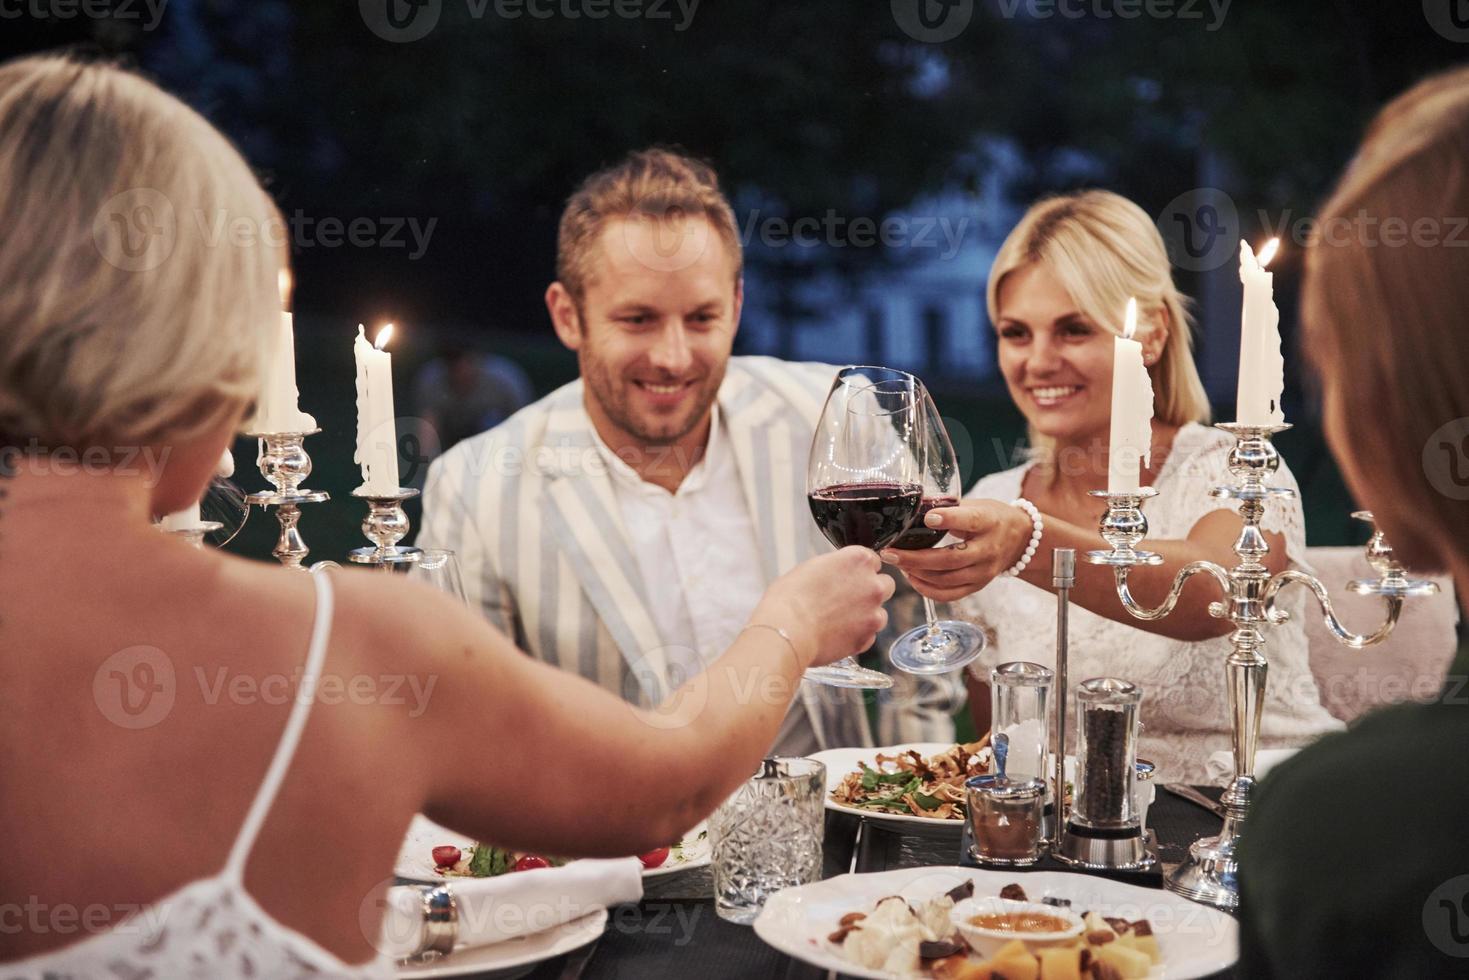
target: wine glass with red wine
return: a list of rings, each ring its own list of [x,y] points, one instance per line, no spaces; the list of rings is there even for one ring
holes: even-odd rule
[[[928,528],[923,519],[929,510],[956,505],[963,494],[957,460],[943,421],[931,397],[924,390],[918,410],[919,434],[924,443],[922,454],[924,464],[922,501],[912,526],[891,544],[892,548],[910,550],[932,548],[945,536],[944,530]],[[909,673],[932,674],[956,670],[976,659],[986,646],[983,632],[971,623],[950,620],[938,621],[933,600],[924,597],[927,624],[908,631],[895,641],[888,652],[893,665]]]
[[[922,384],[909,373],[878,367],[848,367],[841,370],[832,384],[815,433],[808,462],[807,491],[813,519],[828,540],[838,548],[856,545],[879,551],[901,536],[913,522],[922,501],[924,467],[918,413]],[[887,688],[894,682],[887,674],[862,668],[850,657],[826,666],[808,669],[807,676],[823,683],[842,687]]]

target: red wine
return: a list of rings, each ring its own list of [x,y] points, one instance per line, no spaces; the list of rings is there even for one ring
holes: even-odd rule
[[[922,500],[921,486],[916,485],[870,483],[831,486],[811,493],[808,498],[814,519],[828,540],[838,547],[856,545],[878,550],[887,546],[907,529],[914,519]]]
[[[955,497],[923,498],[912,525],[895,540],[890,546],[897,549],[908,550],[918,550],[930,548],[943,538],[946,532],[944,529],[929,528],[924,523],[925,516],[931,509],[956,506],[958,501]]]

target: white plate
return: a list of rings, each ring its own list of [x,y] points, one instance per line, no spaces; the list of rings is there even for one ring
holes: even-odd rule
[[[407,966],[398,964],[395,975],[401,979],[450,977],[481,973],[487,978],[505,978],[523,975],[530,970],[525,968],[579,948],[599,938],[604,933],[609,913],[603,908],[593,913],[538,933],[486,946],[458,950],[429,964]]]
[[[466,850],[473,845],[474,841],[464,835],[448,830],[420,814],[415,816],[401,846],[393,871],[398,877],[413,881],[437,882],[457,880],[438,873],[433,865],[432,850],[436,846],[450,845]],[[710,863],[711,851],[705,822],[701,822],[686,835],[677,850],[673,851],[662,866],[642,871],[645,878],[671,874],[706,866]]]
[[[859,761],[873,767],[877,754],[896,755],[912,750],[926,758],[954,748],[955,742],[942,743],[912,743],[888,747],[831,749],[813,754],[810,758],[822,762],[826,768],[827,788],[826,805],[827,809],[863,817],[875,824],[889,826],[902,832],[949,836],[957,840],[962,832],[964,822],[960,819],[940,819],[878,812],[837,802],[831,798],[831,793],[839,787],[847,774],[859,771]]]
[[[967,880],[975,881],[976,895],[997,895],[1004,885],[1019,882],[1033,902],[1048,896],[1071,899],[1074,909],[1130,919],[1145,918],[1151,923],[1163,953],[1163,963],[1154,967],[1150,977],[1184,980],[1207,976],[1233,966],[1238,957],[1238,925],[1230,916],[1160,889],[1149,889],[1088,875],[1043,871],[1021,873],[952,867],[926,867],[867,874],[849,874],[781,891],[769,898],[753,926],[762,940],[784,953],[818,967],[851,976],[887,980],[906,980],[901,975],[862,968],[841,955],[840,948],[827,940],[843,915],[855,911],[870,911],[879,898],[897,894],[914,902],[930,900]]]

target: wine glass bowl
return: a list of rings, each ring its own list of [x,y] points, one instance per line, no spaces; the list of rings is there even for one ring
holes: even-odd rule
[[[956,457],[944,423],[929,393],[925,390],[918,405],[917,420],[922,447],[920,455],[923,461],[922,498],[913,525],[892,543],[891,547],[904,550],[919,550],[934,547],[943,539],[946,531],[927,527],[923,517],[931,510],[956,505],[962,496],[962,486]],[[985,647],[985,635],[975,624],[952,620],[938,621],[933,601],[924,596],[926,624],[908,631],[898,638],[889,649],[889,659],[898,669],[917,674],[935,674],[957,670],[977,658]]]
[[[468,605],[457,554],[453,551],[441,549],[425,549],[420,552],[418,561],[408,564],[405,574],[410,580],[421,582],[437,589]]]
[[[922,384],[910,374],[886,368],[864,366],[843,368],[834,379],[814,435],[807,470],[808,503],[815,523],[829,541],[838,548],[855,545],[879,551],[901,537],[913,523],[923,502],[923,447],[918,420]],[[848,687],[887,688],[894,682],[887,674],[862,668],[850,657],[832,664],[808,670],[807,676],[823,683]]]

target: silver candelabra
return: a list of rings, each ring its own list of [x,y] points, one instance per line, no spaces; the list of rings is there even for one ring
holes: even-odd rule
[[[328,492],[303,490],[300,485],[312,473],[312,462],[304,447],[304,438],[321,430],[313,429],[309,431],[290,433],[246,433],[258,441],[257,466],[274,490],[247,495],[248,503],[267,509],[274,508],[281,529],[279,539],[272,553],[283,566],[304,571],[303,562],[309,551],[299,530],[300,504],[322,502],[329,499]]]
[[[1165,601],[1151,610],[1135,602],[1127,582],[1133,566],[1162,564],[1162,556],[1136,548],[1147,535],[1147,523],[1140,506],[1158,492],[1150,487],[1128,492],[1093,491],[1093,495],[1106,498],[1108,507],[1100,523],[1100,534],[1111,548],[1086,553],[1088,562],[1113,568],[1119,600],[1133,617],[1148,621],[1163,619],[1174,610],[1186,581],[1199,573],[1214,577],[1226,599],[1209,604],[1209,615],[1233,622],[1232,650],[1224,665],[1232,726],[1233,777],[1221,800],[1226,812],[1219,836],[1201,838],[1192,844],[1189,857],[1166,880],[1167,888],[1188,898],[1225,910],[1238,909],[1236,851],[1255,785],[1254,769],[1267,674],[1264,626],[1285,623],[1289,613],[1274,606],[1280,590],[1292,583],[1306,585],[1319,600],[1327,626],[1338,641],[1355,650],[1384,641],[1395,626],[1405,599],[1437,593],[1436,583],[1410,579],[1375,525],[1365,552],[1378,579],[1351,582],[1347,589],[1360,595],[1382,595],[1386,604],[1386,619],[1373,634],[1351,633],[1338,619],[1325,586],[1312,575],[1293,570],[1271,575],[1263,562],[1270,550],[1260,526],[1267,500],[1293,498],[1294,490],[1268,485],[1280,463],[1271,438],[1290,425],[1253,426],[1227,422],[1217,426],[1237,439],[1227,462],[1234,484],[1212,488],[1211,496],[1238,501],[1243,527],[1233,549],[1240,561],[1230,570],[1210,561],[1193,561],[1178,570]],[[1372,514],[1359,511],[1352,516],[1372,523]]]

